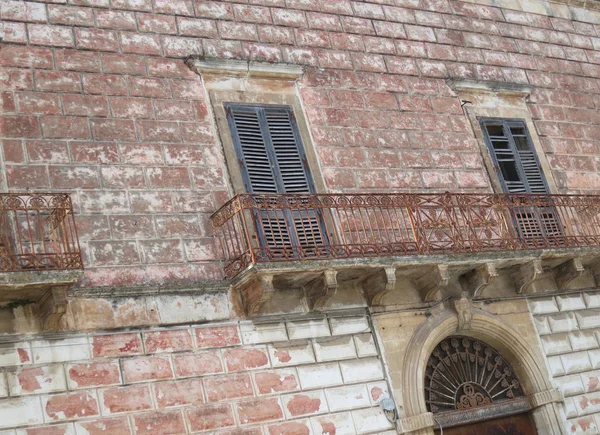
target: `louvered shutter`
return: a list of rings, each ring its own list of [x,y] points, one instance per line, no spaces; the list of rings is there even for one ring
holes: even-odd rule
[[[228,121],[232,134],[246,189],[250,193],[289,193],[298,194],[314,192],[314,188],[294,116],[290,106],[260,106],[225,103]],[[314,252],[314,247],[322,245],[324,240],[321,216],[314,210],[308,209],[302,212],[284,212],[280,210],[269,210],[261,212],[258,217],[261,222],[261,242],[270,248],[271,253],[277,256],[289,256],[290,252],[281,246],[292,246],[292,252],[299,247],[306,253]]]
[[[487,144],[492,156],[495,168],[505,192],[512,193],[546,194],[550,193],[526,125],[521,120],[482,119],[481,122]],[[514,219],[519,230],[520,237],[531,239],[554,238],[562,233],[555,209],[551,207],[545,207],[531,208],[523,207],[516,209]]]

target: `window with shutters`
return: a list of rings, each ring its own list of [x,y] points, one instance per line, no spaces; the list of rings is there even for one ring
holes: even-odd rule
[[[520,194],[549,194],[550,192],[525,122],[521,120],[484,118],[480,120],[486,142],[492,158],[495,170],[498,176],[504,192]],[[520,232],[519,236],[527,238],[548,237],[555,237],[561,234],[560,224],[555,210],[551,207],[524,208],[518,209],[514,217]]]
[[[308,201],[310,197],[301,195],[314,193],[315,189],[293,111],[290,106],[225,103],[225,110],[245,188],[248,193],[267,194],[297,194],[296,201]],[[323,230],[322,217],[317,210],[308,208],[302,211],[289,211],[274,198],[272,206],[256,215],[258,236],[262,244],[269,247],[269,252],[276,256],[293,257],[312,255],[323,249],[326,237]]]

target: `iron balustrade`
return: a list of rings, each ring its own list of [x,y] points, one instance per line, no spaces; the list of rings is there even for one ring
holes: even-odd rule
[[[588,247],[600,246],[600,196],[583,195],[482,194],[444,193],[432,194],[401,193],[397,194],[241,194],[234,197],[210,217],[221,240],[224,256],[226,277],[233,278],[253,263],[401,256]]]
[[[49,193],[26,193],[20,194],[0,193],[0,272],[63,270],[82,269],[83,265],[71,199],[68,194],[60,193],[53,194]]]

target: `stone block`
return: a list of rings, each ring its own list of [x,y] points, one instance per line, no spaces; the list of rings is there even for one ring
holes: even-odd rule
[[[160,411],[149,413],[135,415],[133,418],[134,427],[136,428],[136,434],[143,435],[153,435],[158,433],[173,434],[183,433],[187,432],[183,418],[182,410],[171,410],[169,411]]]
[[[6,373],[0,372],[0,398],[3,398],[8,396],[8,385],[6,377]]]
[[[285,414],[288,419],[299,417],[322,414],[328,412],[328,408],[324,393],[322,390],[314,390],[316,391],[303,392],[282,396],[283,407]]]
[[[564,376],[555,378],[554,380],[557,385],[561,390],[565,397],[570,397],[582,394],[585,390],[583,383],[579,374],[574,374],[576,375]]]
[[[586,304],[581,294],[574,294],[572,295],[564,295],[556,296],[556,301],[561,312],[562,311],[571,311],[582,310],[586,308]]]
[[[43,422],[43,414],[39,397],[33,397],[31,396],[12,399],[8,399],[0,401],[0,429],[23,425],[28,425],[39,424]]]
[[[598,425],[594,420],[594,416],[587,416],[582,418],[575,418],[567,421],[566,428],[567,433],[574,435],[598,435]]]
[[[383,410],[379,407],[373,407],[375,408],[370,408],[352,411],[352,416],[355,423],[356,430],[358,434],[366,433],[376,431],[382,431],[392,429],[393,425],[385,416]]]
[[[288,340],[285,324],[283,323],[277,323],[257,324],[249,322],[240,323],[240,330],[242,338],[244,344],[259,344],[271,342],[286,341]]]
[[[32,356],[31,357],[30,343],[20,343],[0,344],[0,366],[3,367],[16,366],[26,364],[31,364]]]
[[[384,376],[381,361],[377,358],[370,357],[372,358],[367,358],[348,361],[343,361],[339,362],[343,379],[345,384],[370,381],[383,379]]]
[[[238,327],[235,325],[222,325],[224,326],[212,327],[195,328],[196,342],[198,348],[223,347],[240,344],[241,342],[239,335]]]
[[[561,359],[564,369],[567,374],[583,372],[592,368],[590,360],[587,352],[583,351],[584,352],[577,352],[560,355]]]
[[[31,342],[33,358],[37,364],[81,360],[91,359],[91,351],[87,337],[78,337],[59,340],[36,340]]]
[[[580,311],[575,313],[576,318],[581,329],[600,328],[600,310],[586,310],[584,311]]]
[[[546,316],[533,316],[534,323],[537,331],[539,335],[544,335],[549,334],[552,332]]]
[[[575,313],[569,312],[564,313],[549,315],[547,318],[551,329],[553,333],[573,331],[578,329],[578,325]]]
[[[332,335],[326,318],[322,318],[324,319],[301,321],[292,321],[288,322],[288,332],[290,341],[291,340],[313,338],[326,337]]]
[[[225,376],[221,376],[208,378],[204,379],[204,385],[207,396],[209,402],[213,402],[227,400],[244,397],[254,396],[252,382],[249,374],[245,373]]]
[[[7,372],[8,380],[8,385],[11,396],[54,392],[66,390],[66,383],[64,371],[62,365],[50,365],[39,367],[28,367],[22,368],[16,371],[11,371]]]
[[[377,348],[376,348],[373,336],[371,333],[366,333],[362,334],[358,334],[354,336],[354,340],[357,351],[359,357],[373,356],[377,355]]]
[[[340,387],[326,389],[325,392],[330,409],[332,412],[352,409],[370,406],[369,394],[365,385],[360,384],[358,385],[351,385]]]
[[[345,413],[329,414],[325,416],[315,417],[311,417],[310,420],[313,432],[314,435],[330,435],[334,433],[337,435],[352,435],[356,434],[350,411]]]
[[[551,374],[554,377],[561,376],[565,374],[560,357],[561,356],[549,356],[551,357],[547,357],[547,359]]]
[[[149,387],[148,385],[133,385],[131,386],[107,388],[109,389],[99,390],[99,394],[101,407],[102,415],[106,415],[118,413],[131,412],[152,409],[153,405]]]
[[[314,344],[317,361],[328,361],[352,358],[356,358],[357,355],[352,336],[315,340]]]
[[[191,353],[180,353],[173,355],[173,363],[177,377],[203,376],[204,375],[221,373],[224,371],[220,353],[217,351],[203,351],[205,352]]]
[[[592,350],[589,350],[588,353],[589,358],[591,362],[593,370],[594,369],[599,369],[600,367],[600,349],[596,349]]]
[[[575,405],[574,398],[570,397],[569,398],[565,398],[564,404],[566,417],[569,418],[577,417],[578,413],[577,414],[577,409]]]
[[[600,292],[587,292],[582,295],[586,304],[587,308],[600,308]]]
[[[149,356],[142,356],[122,360],[121,364],[123,372],[123,376],[125,383],[131,383],[152,381],[169,379],[173,379],[173,369],[171,365],[171,360],[169,357]]]
[[[175,329],[173,330],[168,330],[148,332],[143,335],[146,353],[151,353],[172,352],[176,351],[189,350],[193,349],[193,345],[192,336],[189,329]]]
[[[194,432],[235,426],[235,421],[232,410],[231,404],[217,404],[215,405],[209,405],[187,408],[186,411],[186,417],[190,430]]]
[[[271,398],[264,398],[254,399],[238,402],[236,406],[239,422],[242,424],[247,424],[263,422],[280,419],[283,418],[283,412],[278,398],[269,397]]]
[[[378,405],[383,399],[391,397],[387,383],[384,380],[379,382],[375,382],[367,384],[367,388],[369,393],[369,397],[371,401],[372,405]]]
[[[315,357],[312,346],[310,341],[299,341],[301,342],[287,343],[282,343],[270,345],[268,347],[269,354],[273,365],[273,367],[287,366],[301,364],[311,363],[315,362]]]
[[[154,392],[156,403],[158,408],[165,408],[174,406],[189,405],[198,405],[204,403],[202,380],[198,378],[193,378],[182,380],[154,383]]]
[[[592,392],[600,390],[600,370],[593,371],[587,372],[581,374],[581,378],[586,392]]]
[[[263,346],[253,346],[255,347],[235,348],[231,348],[223,351],[223,356],[226,366],[228,372],[236,372],[256,369],[261,368],[269,367],[269,359],[267,355],[267,349]]]
[[[570,352],[571,350],[570,342],[567,333],[562,333],[560,334],[556,334],[548,335],[540,337],[546,355],[553,355]]]
[[[139,334],[133,333],[128,333],[124,334],[116,334],[97,336],[93,337],[92,339],[93,357],[101,357],[122,356],[135,355],[143,353],[142,342]]]
[[[370,331],[370,327],[368,321],[366,317],[345,317],[335,318],[335,317],[330,319],[332,332],[333,335],[340,335],[361,333]]]
[[[68,419],[72,419],[95,416],[99,414],[97,395],[96,391],[84,391],[72,393],[68,393],[41,397],[42,406],[45,411],[45,421],[58,421]]]
[[[311,365],[298,366],[298,374],[300,379],[300,383],[303,389],[321,388],[342,385],[343,381],[338,363],[334,362],[330,363]]]
[[[569,333],[569,338],[573,351],[577,351],[598,348],[598,343],[594,331],[575,331]]]
[[[289,369],[281,369],[255,373],[254,376],[255,383],[259,394],[269,394],[294,391],[299,389],[299,384],[298,375],[295,368],[291,368]]]
[[[528,300],[531,312],[535,315],[542,314],[555,313],[559,311],[558,305],[553,297],[546,297],[542,298],[537,298]]]
[[[574,398],[574,402],[579,416],[589,415],[600,412],[600,392],[595,392],[591,393],[587,393]]]

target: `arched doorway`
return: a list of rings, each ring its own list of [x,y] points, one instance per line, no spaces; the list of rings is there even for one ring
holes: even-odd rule
[[[532,435],[537,433],[530,414],[531,406],[524,393],[520,382],[512,368],[494,348],[475,338],[463,336],[450,336],[439,343],[430,355],[425,372],[425,391],[427,410],[433,414],[436,424],[435,431],[447,435]]]

